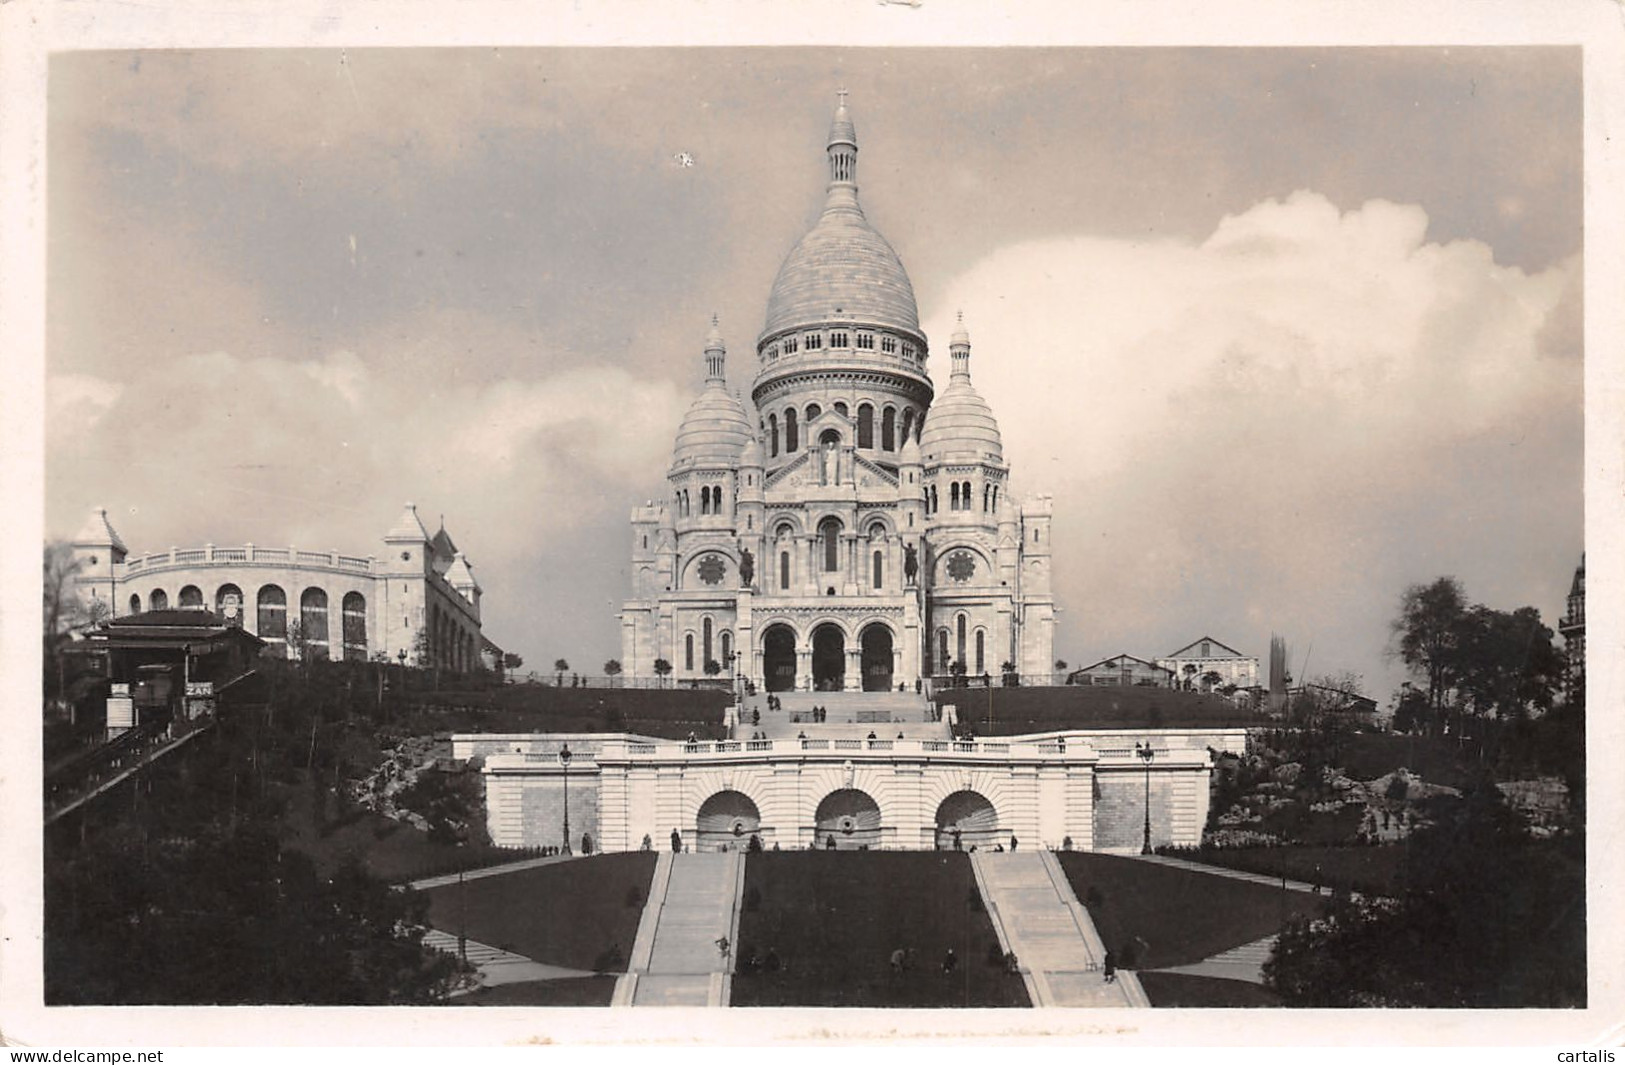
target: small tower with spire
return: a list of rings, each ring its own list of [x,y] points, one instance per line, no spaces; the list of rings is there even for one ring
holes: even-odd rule
[[[970,375],[970,362],[971,344],[967,329],[964,324],[963,311],[961,310],[956,313],[956,328],[951,336],[950,347],[951,377],[964,377],[968,379]]]
[[[708,385],[714,382],[725,384],[726,380],[725,366],[726,348],[720,329],[718,314],[712,313],[710,325],[706,340],[705,355],[706,381]]]

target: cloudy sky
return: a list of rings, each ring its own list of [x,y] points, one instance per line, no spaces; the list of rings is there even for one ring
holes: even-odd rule
[[[822,203],[823,146],[835,86],[851,90],[865,210],[910,270],[940,380],[954,311],[962,308],[974,341],[973,376],[1000,418],[1018,491],[1054,493],[1061,656],[1078,665],[1124,650],[1151,658],[1206,634],[1263,657],[1272,631],[1288,638],[1296,669],[1360,671],[1379,697],[1393,689],[1385,625],[1405,584],[1454,573],[1474,598],[1502,608],[1534,603],[1554,625],[1582,544],[1581,115],[1579,51],[1570,49],[655,49],[80,52],[50,61],[46,531],[66,537],[101,503],[133,550],[248,541],[371,553],[406,499],[452,532],[484,583],[488,633],[535,665],[563,656],[585,670],[620,652],[616,608],[627,592],[628,508],[660,494],[677,422],[698,387],[708,314],[722,316],[733,384],[746,392],[773,273]]]

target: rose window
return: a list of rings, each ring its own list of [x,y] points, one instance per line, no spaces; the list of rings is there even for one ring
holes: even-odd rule
[[[951,554],[947,562],[947,573],[952,580],[961,583],[968,582],[975,573],[976,565],[974,556],[970,552],[961,550]]]
[[[707,585],[719,585],[726,576],[726,566],[722,558],[716,555],[708,555],[699,563],[697,571],[700,578]]]

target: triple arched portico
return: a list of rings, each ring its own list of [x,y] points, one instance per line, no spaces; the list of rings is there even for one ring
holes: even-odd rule
[[[770,620],[762,629],[760,649],[764,687],[771,692],[798,690],[827,691],[892,691],[902,677],[902,642],[889,621],[869,620],[852,626],[843,620],[823,619],[803,627],[786,620]]]
[[[863,788],[847,786],[828,791],[812,809],[810,820],[803,814],[790,824],[776,824],[765,818],[757,801],[734,787],[715,791],[700,803],[687,836],[690,846],[700,851],[747,850],[754,836],[765,849],[780,845],[834,850],[875,849],[901,843],[916,845],[926,841],[899,840],[897,818],[888,823],[878,800]],[[937,802],[929,845],[941,849],[989,849],[1004,842],[1005,833],[993,801],[977,790],[961,787]]]

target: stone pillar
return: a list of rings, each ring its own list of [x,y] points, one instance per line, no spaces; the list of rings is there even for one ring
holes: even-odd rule
[[[847,664],[843,680],[843,691],[861,691],[863,681],[861,659],[861,644],[854,644],[846,649]]]
[[[812,654],[810,646],[797,648],[797,665],[796,690],[811,691],[813,687],[812,662]]]
[[[844,597],[857,595],[858,587],[857,547],[858,537],[857,532],[853,531],[843,534],[845,562],[841,593]]]
[[[734,652],[737,656],[732,668],[736,674],[745,676],[761,690],[765,690],[765,678],[760,675],[760,661],[756,651],[753,624],[753,594],[750,588],[741,588],[736,601],[736,622],[734,638]]]
[[[816,532],[807,535],[807,568],[804,578],[804,595],[818,595],[822,593],[819,583],[821,572],[821,561],[818,556],[819,539]]]

